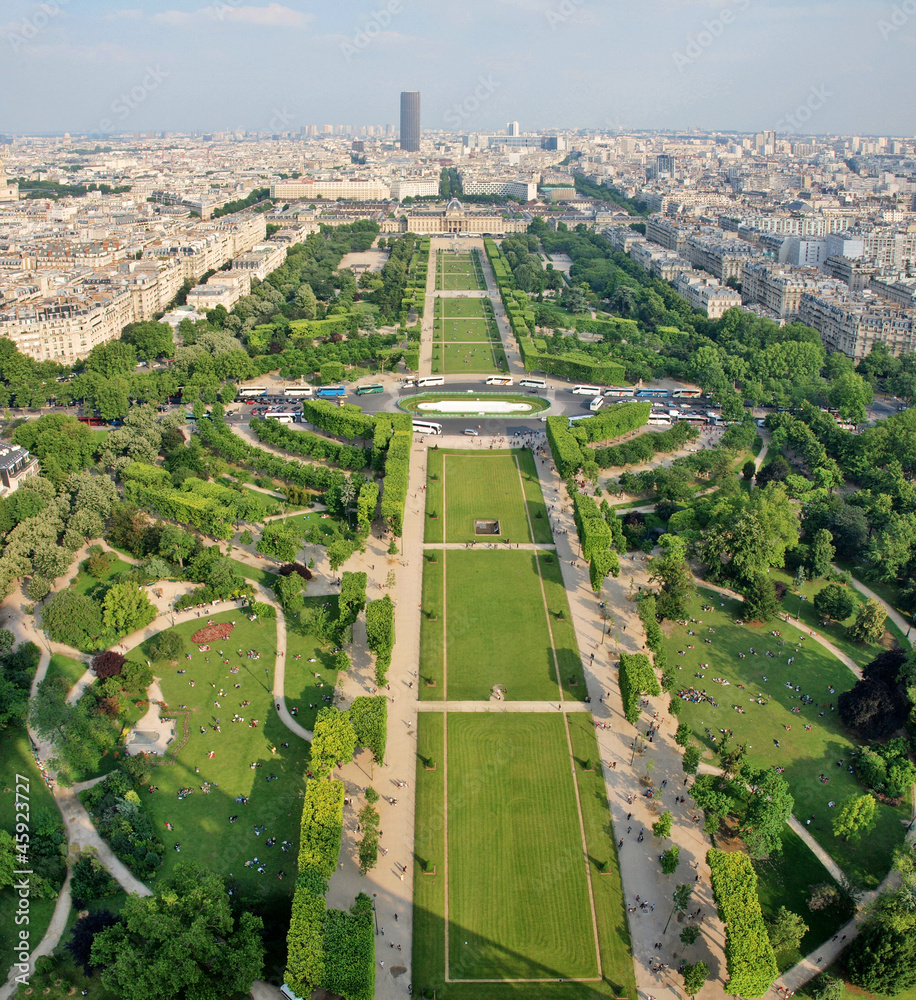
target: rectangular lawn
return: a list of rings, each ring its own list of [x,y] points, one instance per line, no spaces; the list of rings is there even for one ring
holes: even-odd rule
[[[448,298],[442,299],[444,314],[447,319],[466,317],[470,318],[485,318],[490,315],[489,300],[485,298],[472,297],[470,298]]]
[[[448,977],[455,980],[597,978],[599,972],[589,888],[569,750],[562,716],[525,714],[509,715],[451,714],[447,721],[448,930],[449,958]]]
[[[446,319],[439,322],[437,326],[437,337],[451,343],[487,342],[491,339],[491,327],[486,319]]]
[[[473,344],[456,344],[434,345],[434,351],[432,369],[434,373],[457,374],[499,374],[506,371],[505,353],[501,345],[494,343],[480,343]]]
[[[445,529],[447,542],[467,542],[476,540],[481,543],[503,539],[526,543],[532,541],[523,487],[515,455],[507,451],[479,453],[456,451],[443,455],[443,471],[441,480],[445,494]],[[475,534],[476,520],[499,520],[499,534],[495,538]],[[536,482],[527,484],[539,495],[540,489]]]
[[[556,669],[534,552],[514,550],[478,551],[460,549],[444,552],[446,573],[445,626],[447,658],[446,688],[448,700],[488,700],[494,685],[504,686],[508,700],[549,700],[559,697]]]

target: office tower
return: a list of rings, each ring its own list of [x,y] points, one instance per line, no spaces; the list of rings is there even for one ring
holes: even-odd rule
[[[664,176],[673,177],[675,172],[675,159],[673,155],[665,154],[661,154],[656,157],[655,164],[655,178]]]
[[[518,121],[514,121],[507,124],[506,131],[508,136],[520,136],[520,126]]]
[[[420,148],[421,125],[420,92],[402,92],[400,108],[400,146],[403,151],[419,152]]]

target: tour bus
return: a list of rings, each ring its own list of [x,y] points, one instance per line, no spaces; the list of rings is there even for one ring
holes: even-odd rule
[[[438,376],[432,376],[417,378],[416,383],[417,387],[437,386],[444,385],[444,377],[440,375]]]
[[[383,393],[385,387],[381,384],[368,384],[366,385],[360,385],[355,388],[356,395]]]
[[[442,425],[437,423],[430,422],[419,420],[412,420],[413,432],[421,434],[442,435]]]
[[[286,386],[283,391],[284,396],[300,398],[305,397],[311,397],[314,393],[314,388],[311,386]]]
[[[651,414],[648,420],[648,424],[652,426],[663,426],[670,427],[672,423],[671,417],[666,414]]]
[[[667,389],[636,389],[636,398],[646,399],[649,398],[667,398],[669,394]]]
[[[277,411],[268,410],[264,415],[264,419],[273,419],[282,424],[288,424],[294,422],[295,418],[294,414]]]
[[[673,398],[689,398],[694,399],[702,397],[702,390],[698,389],[675,389],[672,393]]]
[[[318,389],[316,394],[320,398],[331,398],[342,397],[346,394],[346,390],[344,386],[326,386]]]
[[[263,386],[253,386],[249,387],[240,388],[237,395],[242,398],[249,398],[253,397],[266,396],[268,392],[267,388]]]
[[[679,420],[696,425],[700,425],[705,426],[709,421],[705,414],[693,413],[685,413],[680,415]]]
[[[547,383],[545,379],[526,377],[519,379],[519,386],[523,387],[539,389],[547,389]]]
[[[513,385],[513,377],[500,375],[498,376],[493,376],[489,377],[485,380],[485,384],[490,385]]]
[[[590,411],[595,412],[599,410],[604,404],[604,397],[600,396],[596,396],[590,401],[589,406]]]
[[[582,384],[573,387],[570,391],[574,394],[596,396],[600,395],[602,391],[600,387]]]
[[[631,398],[635,397],[636,391],[634,388],[630,387],[619,388],[613,387],[604,390],[604,396],[614,398]]]

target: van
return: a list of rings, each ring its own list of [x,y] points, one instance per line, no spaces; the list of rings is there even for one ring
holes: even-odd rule
[[[463,433],[467,436],[478,436],[478,430],[471,428],[466,428]]]

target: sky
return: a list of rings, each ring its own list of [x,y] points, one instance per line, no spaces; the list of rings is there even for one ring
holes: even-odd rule
[[[771,128],[784,135],[845,134],[913,136],[916,126],[916,0],[454,0],[276,0],[41,0],[4,0],[0,8],[0,48],[5,84],[0,95],[0,133],[33,134],[240,129],[279,132],[312,124],[398,124],[400,90],[421,90],[423,128],[466,132],[502,130],[508,121],[518,120],[524,132],[545,129],[691,129],[754,132]]]

